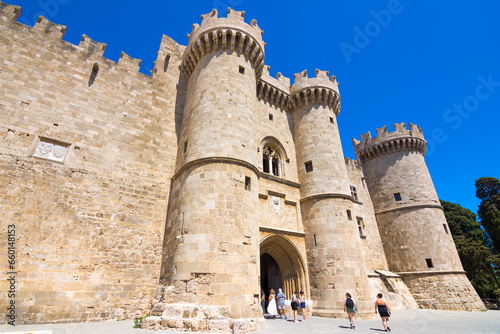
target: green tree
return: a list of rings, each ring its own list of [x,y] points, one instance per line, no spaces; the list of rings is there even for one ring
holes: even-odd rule
[[[460,205],[441,200],[445,215],[457,249],[458,253],[467,276],[478,293],[483,298],[497,298],[500,287],[500,281],[496,269],[500,263],[499,258],[492,253],[489,247],[485,246],[485,234],[481,228],[481,224],[477,220],[476,215],[471,210],[464,208]]]
[[[478,212],[481,224],[491,240],[491,248],[495,254],[500,254],[500,182],[497,178],[489,177],[483,177],[476,180],[476,195],[481,201]]]

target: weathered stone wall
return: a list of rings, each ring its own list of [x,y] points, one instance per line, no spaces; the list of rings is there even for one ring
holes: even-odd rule
[[[447,233],[443,227],[443,222],[446,223],[443,211],[437,208],[410,208],[406,210],[401,210],[384,213],[377,216],[379,223],[382,238],[390,269],[396,272],[431,270],[463,270],[462,266],[455,247],[451,234]],[[431,259],[433,268],[429,268],[425,259]]]
[[[360,166],[357,162],[346,158],[346,166],[349,178],[350,185],[356,188],[358,200],[354,202],[352,209],[350,223],[357,226],[359,217],[362,219],[362,225],[363,235],[360,236],[366,268],[371,271],[376,270],[388,270],[387,263],[382,242],[372,204],[368,187]]]
[[[389,304],[391,309],[396,310],[417,309],[418,305],[408,288],[400,276],[390,272],[377,270],[369,275],[370,286],[373,294],[373,299],[376,300],[376,296],[378,293],[382,293],[384,298]]]
[[[362,315],[370,314],[372,299],[367,273],[361,249],[361,242],[356,226],[347,220],[345,213],[347,209],[352,207],[352,202],[344,199],[328,199],[320,198],[307,200],[302,202],[302,212],[306,238],[306,245],[311,294],[311,298],[314,302],[313,309],[313,314],[318,316],[339,317],[343,314],[343,302],[346,292],[350,292],[356,300]]]
[[[403,280],[410,290],[418,304],[420,308],[429,309],[471,311],[486,310],[484,305],[464,273],[447,274],[433,273],[409,273],[401,275]]]
[[[17,277],[16,310],[18,323],[76,321],[129,318],[147,313],[158,281],[165,217],[177,143],[175,110],[183,102],[176,100],[181,94],[178,66],[183,47],[165,41],[160,52],[171,52],[170,65],[161,75],[150,77],[138,72],[140,61],[123,54],[118,64],[103,57],[105,45],[84,36],[79,46],[61,40],[66,28],[49,22],[43,18],[32,28],[16,22],[15,7],[1,4],[0,9],[0,163],[0,210],[3,214],[0,251],[6,255],[6,224],[16,224]],[[6,280],[0,283],[0,306],[4,311],[8,301]],[[1,262],[2,273],[7,273],[6,262]],[[6,320],[2,310],[0,321]],[[93,69],[98,71],[91,80]]]

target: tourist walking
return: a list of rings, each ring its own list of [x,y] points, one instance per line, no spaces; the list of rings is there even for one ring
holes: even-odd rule
[[[350,293],[346,293],[346,298],[344,302],[344,312],[347,312],[350,324],[350,328],[355,330],[356,329],[355,324],[355,314],[357,310],[357,306],[352,297]]]
[[[286,315],[285,304],[286,295],[283,293],[281,288],[279,288],[279,291],[276,297],[278,302],[278,310],[280,314],[280,317],[287,319]]]
[[[305,322],[306,320],[306,300],[305,295],[303,291],[300,291],[300,306],[302,311],[303,319],[302,321]]]
[[[267,309],[268,313],[270,314],[273,319],[278,315],[276,303],[276,299],[275,292],[272,288],[270,291],[269,302]]]
[[[298,322],[297,317],[297,311],[300,301],[298,294],[298,292],[294,292],[291,299],[291,306],[293,311],[294,321],[294,322]]]
[[[377,300],[375,302],[375,312],[376,314],[378,310],[378,312],[381,317],[384,328],[386,332],[388,331],[390,332],[391,330],[389,326],[389,318],[391,314],[390,312],[390,308],[388,304],[385,300],[382,299],[383,296],[380,292],[377,296]]]

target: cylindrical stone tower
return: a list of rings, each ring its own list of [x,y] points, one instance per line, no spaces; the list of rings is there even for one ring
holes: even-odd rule
[[[373,203],[379,228],[390,270],[400,275],[409,288],[420,307],[424,308],[473,310],[485,308],[465,275],[441,206],[424,159],[426,144],[421,130],[417,125],[409,124],[409,130],[402,124],[394,124],[395,132],[388,133],[386,126],[377,130],[379,137],[371,138],[370,132],[361,136],[362,142],[353,140],[356,156],[361,163]]]
[[[334,317],[343,316],[343,303],[346,292],[350,292],[356,300],[361,312],[366,313],[372,309],[368,278],[363,259],[361,241],[356,223],[348,219],[348,211],[352,210],[354,198],[351,194],[336,118],[340,108],[340,101],[337,84],[334,77],[328,78],[328,72],[316,70],[316,78],[307,78],[307,71],[294,75],[295,82],[291,88],[291,100],[293,116],[293,126],[300,185],[302,218],[306,235],[307,258],[310,277],[311,298],[313,302],[313,314],[323,316]]]
[[[262,311],[259,304],[259,266],[257,161],[259,162],[257,133],[254,122],[254,105],[256,101],[256,83],[264,64],[264,44],[261,37],[262,31],[253,20],[250,26],[243,21],[244,13],[228,9],[228,18],[218,18],[216,9],[203,16],[201,27],[195,24],[189,38],[182,65],[182,70],[188,81],[185,105],[177,155],[176,172],[173,178],[166,227],[161,277],[164,288],[162,292],[163,303],[156,307],[162,315],[162,322],[171,326],[168,322],[195,330],[227,330],[235,325],[234,319],[244,319],[237,323],[248,323],[243,327],[255,330],[262,324]],[[188,326],[183,319],[189,319]]]

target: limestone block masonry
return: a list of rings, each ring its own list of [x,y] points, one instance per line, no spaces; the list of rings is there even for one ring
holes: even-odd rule
[[[269,303],[269,291],[282,288],[289,300],[294,291],[305,291],[309,314],[332,317],[343,316],[343,296],[349,291],[357,301],[361,316],[371,317],[375,294],[384,292],[395,308],[485,309],[464,274],[424,160],[425,142],[420,128],[398,124],[394,133],[380,128],[377,139],[365,134],[355,145],[357,160],[344,159],[337,120],[340,112],[340,95],[336,78],[319,69],[310,77],[306,71],[295,74],[292,82],[280,73],[271,78],[265,59],[263,32],[255,20],[245,23],[244,12],[228,9],[227,17],[220,17],[216,10],[202,16],[201,24],[194,24],[186,46],[162,35],[151,76],[139,72],[141,61],[122,53],[117,63],[103,57],[106,45],[83,35],[77,46],[62,40],[67,28],[40,17],[33,28],[17,22],[22,8],[0,2],[0,209],[3,218],[0,227],[0,275],[15,275],[15,297],[9,297],[10,282],[0,279],[0,323],[6,323],[11,315],[7,308],[14,301],[16,324],[91,321],[134,318],[150,314],[143,322],[144,328],[243,333],[260,329],[265,325],[262,314]],[[15,226],[15,266],[11,269],[8,262],[8,226]]]

